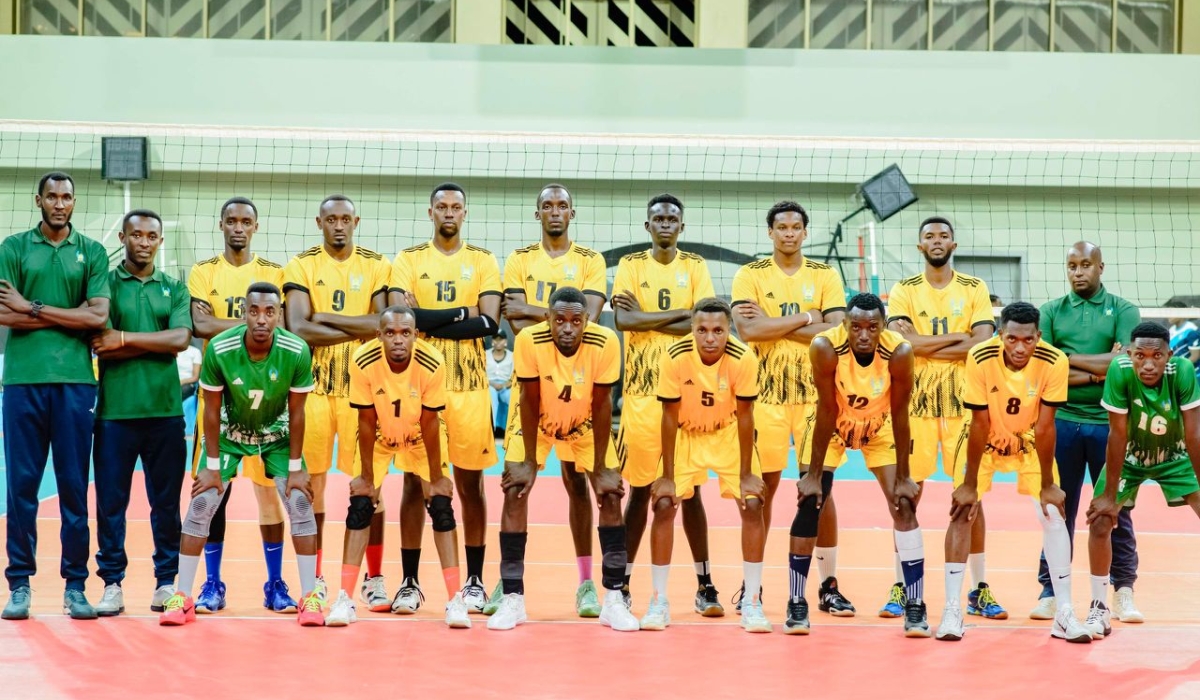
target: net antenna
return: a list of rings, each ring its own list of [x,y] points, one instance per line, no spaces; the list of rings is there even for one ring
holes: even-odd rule
[[[863,256],[845,256],[840,254],[839,245],[843,241],[844,224],[862,212],[869,209],[877,220],[881,222],[886,220],[917,201],[918,197],[897,164],[893,164],[856,187],[854,198],[861,206],[837,221],[824,258],[825,262],[836,261],[842,280],[846,280],[843,264],[846,261],[863,261]]]

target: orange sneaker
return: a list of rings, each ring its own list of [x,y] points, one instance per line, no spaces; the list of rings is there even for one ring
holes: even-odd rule
[[[325,622],[321,599],[317,592],[313,591],[303,596],[300,605],[298,621],[301,626],[324,626]]]
[[[160,615],[159,624],[163,626],[181,626],[196,619],[195,608],[192,598],[177,592],[165,602],[163,611]]]

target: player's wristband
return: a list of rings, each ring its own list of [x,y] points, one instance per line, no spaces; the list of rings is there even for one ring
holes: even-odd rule
[[[220,465],[220,457],[208,457],[207,460],[207,469],[210,470],[219,472],[221,468]]]
[[[288,469],[289,473],[293,473],[301,471],[302,467],[302,459],[290,459],[288,463]]]
[[[810,312],[806,311],[805,313],[807,321],[806,320],[806,325],[811,325],[813,322],[813,320]]]

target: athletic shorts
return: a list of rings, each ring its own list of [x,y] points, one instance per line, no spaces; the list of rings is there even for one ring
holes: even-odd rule
[[[695,487],[703,485],[708,479],[709,470],[718,476],[721,494],[724,498],[737,498],[741,496],[740,486],[741,470],[740,448],[737,421],[711,432],[687,431],[679,430],[676,441],[675,472],[676,495],[685,500],[693,495]],[[756,450],[752,454],[751,470],[753,474],[761,477],[761,466]]]
[[[448,448],[443,448],[443,458],[458,468],[475,471],[479,471],[495,465],[497,459],[494,436],[492,431],[491,402],[488,390],[461,392],[446,391],[446,407],[441,413],[448,437]]]
[[[953,477],[958,464],[965,465],[967,440],[969,433],[970,419],[966,415],[957,417],[909,417],[911,439],[910,466],[910,477],[917,483],[925,481],[936,473],[937,460],[940,446],[943,468],[947,476]]]
[[[310,466],[310,473],[319,475],[328,472],[332,466],[346,474],[352,473],[358,448],[358,410],[350,406],[348,397],[338,397],[327,395],[309,394],[305,404],[305,421],[304,458]],[[337,446],[336,465],[332,464],[335,457],[334,453],[335,437]]]
[[[1138,492],[1142,484],[1147,481],[1155,481],[1160,487],[1168,506],[1181,506],[1186,504],[1184,498],[1200,490],[1200,485],[1189,460],[1183,459],[1146,467],[1124,465],[1117,493],[1118,506],[1131,508],[1135,506]],[[1103,469],[1094,489],[1094,496],[1103,495],[1107,478],[1107,469]]]
[[[378,440],[375,443],[373,453],[373,481],[376,488],[381,487],[392,463],[402,472],[415,474],[425,481],[430,481],[428,457],[423,440],[419,439],[410,444],[390,445]],[[450,475],[449,466],[446,456],[448,452],[447,431],[443,423],[440,431],[441,463],[444,477]],[[361,473],[360,451],[356,453],[351,476],[357,478]]]
[[[1035,497],[1039,496],[1041,489],[1041,467],[1036,451],[1031,448],[1029,452],[1011,456],[1002,456],[987,451],[982,457],[977,477],[977,494],[981,497],[991,489],[994,473],[1016,473],[1018,493]],[[956,487],[962,484],[965,479],[966,468],[965,463],[959,468],[955,468],[954,483]],[[1055,483],[1060,483],[1056,463],[1053,468],[1053,476]]]
[[[267,477],[263,461],[255,454],[242,456],[241,467],[242,473],[256,484],[274,490],[275,485],[271,478]],[[192,464],[192,477],[196,476],[204,458],[203,441],[204,392],[200,391],[197,396],[197,413]],[[235,473],[231,478],[237,478]]]
[[[847,449],[858,449],[862,454],[867,467],[871,470],[897,464],[896,447],[890,414],[874,435],[863,442],[860,446],[849,447],[841,434],[836,429],[830,439],[825,461],[828,470],[830,462],[841,464],[845,462]]]
[[[234,442],[222,437],[219,442],[219,455],[222,481],[227,482],[236,477],[239,465],[248,457],[256,457],[265,467],[265,472],[268,478],[287,478],[289,474],[290,448],[290,440],[285,438],[265,445],[248,445]]]
[[[586,435],[586,449],[579,444],[579,439],[569,441],[559,440],[539,434],[537,462],[540,468],[544,467],[545,461],[552,447],[561,462],[575,463],[577,469],[588,472],[592,471],[594,459],[594,446],[590,430]],[[519,399],[512,398],[509,408],[509,417],[503,444],[505,462],[523,462],[526,458],[522,431],[520,425],[520,416]],[[606,454],[606,468],[615,469],[620,466],[616,449],[616,440],[610,437]],[[510,395],[517,398],[517,390]]]
[[[617,438],[616,451],[623,477],[634,487],[646,487],[661,475],[661,435],[662,405],[656,396],[643,396],[625,395]]]
[[[802,465],[810,463],[812,448],[812,433],[815,426],[816,404],[768,404],[758,401],[754,408],[756,443],[764,474],[782,472],[787,465],[788,448],[795,444],[798,463]],[[835,468],[844,462],[844,455],[839,457],[827,452],[824,467]]]

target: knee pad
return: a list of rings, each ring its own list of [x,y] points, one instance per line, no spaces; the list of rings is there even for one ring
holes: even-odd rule
[[[347,530],[360,531],[368,528],[370,524],[375,511],[375,507],[369,496],[351,496],[346,521]]]
[[[456,526],[452,503],[452,498],[443,496],[433,496],[427,504],[427,511],[432,520],[432,527],[435,532],[446,532],[453,531]]]
[[[192,498],[182,523],[182,533],[191,536],[204,538],[208,537],[212,520],[222,501],[222,496],[214,487]]]
[[[790,536],[800,538],[814,538],[818,535],[819,512],[816,506],[816,497],[805,498],[798,508],[790,530]]]
[[[289,520],[291,535],[295,537],[312,536],[318,534],[317,526],[311,501],[303,492],[298,489],[292,490],[290,495],[286,495],[286,478],[275,477],[276,488],[283,502],[284,508]]]

